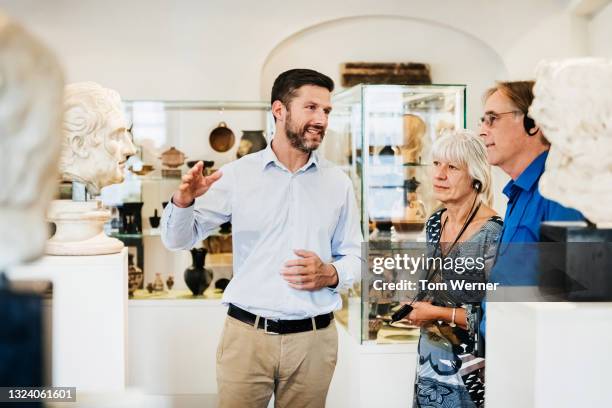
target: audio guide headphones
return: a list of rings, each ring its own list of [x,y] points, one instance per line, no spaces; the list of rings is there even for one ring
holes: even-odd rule
[[[524,114],[523,120],[523,124],[525,131],[529,136],[533,136],[537,133],[539,129],[537,128],[532,133],[531,130],[532,129],[536,127],[535,121],[529,116],[527,112],[523,112]]]

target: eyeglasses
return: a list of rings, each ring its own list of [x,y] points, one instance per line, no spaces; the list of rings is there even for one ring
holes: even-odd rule
[[[497,113],[495,112],[488,112],[484,114],[484,116],[479,119],[479,126],[482,126],[483,123],[487,125],[489,127],[493,126],[495,120],[499,119],[499,116],[514,113],[512,114],[518,113],[522,113],[522,111],[517,110],[514,110],[510,111]]]

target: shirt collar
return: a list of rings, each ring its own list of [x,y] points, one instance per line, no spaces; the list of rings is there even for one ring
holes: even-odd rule
[[[262,170],[265,170],[270,163],[272,163],[283,169],[287,170],[285,166],[279,161],[276,155],[272,149],[273,139],[264,150],[262,156]],[[312,151],[306,164],[300,169],[297,171],[306,171],[312,166],[319,167],[319,153],[316,151]]]
[[[539,155],[536,159],[532,161],[529,165],[519,176],[516,180],[510,180],[503,189],[503,193],[510,198],[515,194],[514,192],[519,188],[525,191],[530,191],[537,182],[544,171],[546,159],[549,151],[545,151]]]

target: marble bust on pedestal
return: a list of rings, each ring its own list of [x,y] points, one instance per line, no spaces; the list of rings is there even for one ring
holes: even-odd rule
[[[127,122],[124,115],[120,96],[116,91],[105,88],[96,83],[90,82],[67,84],[65,91],[63,130],[64,134],[63,145],[60,160],[60,171],[63,180],[80,182],[86,185],[88,192],[93,195],[98,195],[101,188],[113,184],[121,183],[124,178],[124,169],[127,158],[137,152],[131,140]]]
[[[581,58],[561,61],[543,61],[537,67],[534,91],[535,98],[529,110],[530,115],[542,129],[544,135],[551,144],[545,170],[539,185],[542,195],[569,207],[576,208],[590,221],[600,228],[610,228],[612,224],[612,212],[610,208],[612,195],[612,59]]]
[[[87,201],[87,195],[98,195],[102,187],[123,182],[125,164],[129,156],[136,153],[124,114],[120,96],[116,91],[105,88],[93,82],[85,82],[66,85],[64,103],[63,138],[59,169],[63,181],[73,181],[73,200],[56,200],[52,203],[48,215],[49,220],[55,223],[57,228],[56,234],[49,240],[46,253],[54,255],[92,255],[116,253],[124,247],[121,241],[106,236],[103,231],[104,224],[110,217],[109,212],[103,209],[99,200]],[[74,189],[83,184],[87,191],[79,200],[75,200]]]
[[[48,234],[48,229],[44,218],[46,209],[57,186],[57,167],[61,141],[61,121],[64,80],[62,71],[56,57],[19,25],[0,13],[0,151],[3,155],[0,164],[0,272],[25,262],[33,260],[42,255]]]

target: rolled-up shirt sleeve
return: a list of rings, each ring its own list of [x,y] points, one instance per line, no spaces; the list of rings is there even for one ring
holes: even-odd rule
[[[163,212],[161,222],[161,239],[166,248],[173,250],[189,250],[199,241],[207,237],[222,224],[231,220],[232,209],[233,183],[233,173],[230,165],[226,165],[219,170],[223,175],[205,194],[197,198],[190,207],[181,208],[173,204],[171,199]]]
[[[355,282],[360,279],[361,263],[361,244],[363,240],[359,222],[359,214],[353,189],[350,180],[347,178],[345,201],[342,209],[340,213],[339,221],[334,232],[332,240],[332,255],[333,259],[332,264],[336,269],[338,276],[338,283],[335,288],[329,288],[334,291],[351,288]]]

